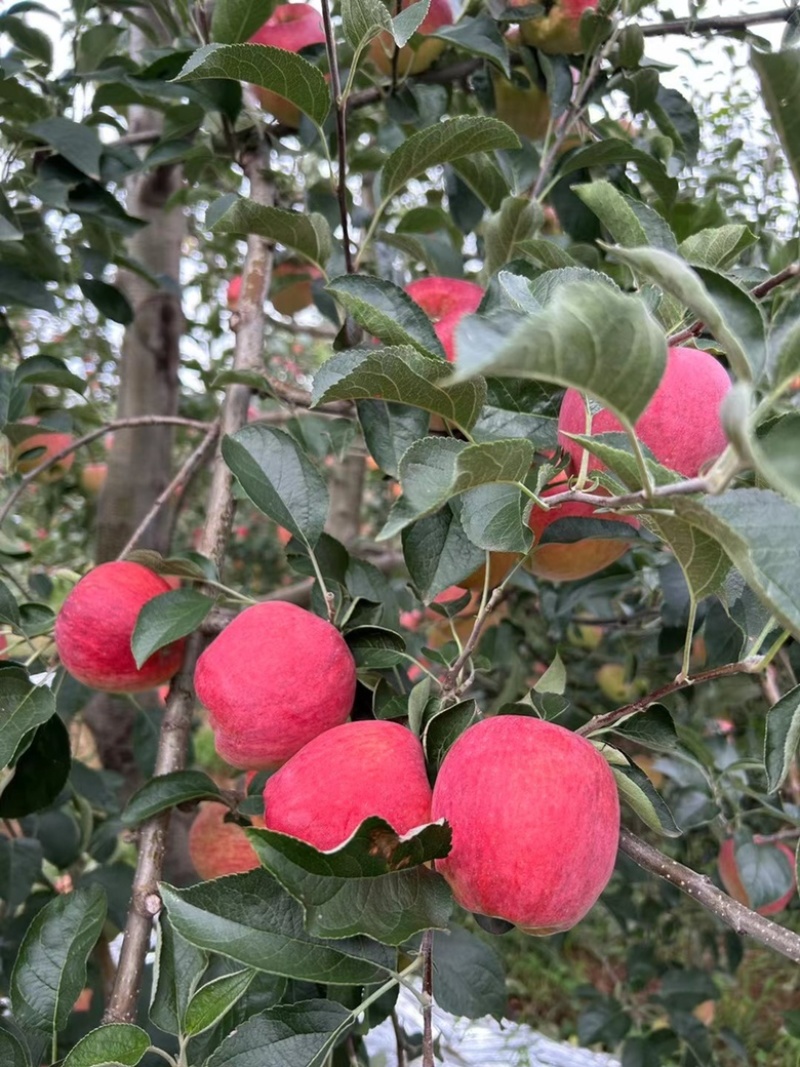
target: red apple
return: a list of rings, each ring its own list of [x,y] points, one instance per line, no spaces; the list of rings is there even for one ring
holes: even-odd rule
[[[421,41],[416,49],[408,44],[399,49],[397,64],[397,71],[400,78],[422,73],[430,68],[446,47],[446,42],[436,37]],[[453,14],[448,0],[431,0],[428,11],[417,32],[419,36],[424,37],[442,28],[453,24]],[[387,76],[391,76],[395,45],[390,33],[384,32],[374,38],[370,45],[370,58],[381,73]],[[403,10],[416,0],[403,0],[402,6]]]
[[[14,470],[21,475],[27,474],[44,462],[75,442],[71,434],[50,430],[44,427],[40,433],[32,433],[14,447],[12,455],[12,465]],[[50,483],[60,480],[72,467],[75,457],[73,451],[55,464],[38,475],[35,480],[42,483]],[[25,418],[23,422],[30,425],[38,425],[38,418]]]
[[[580,23],[583,13],[588,10],[597,8],[598,0],[556,0],[548,5],[550,11],[543,17],[525,21],[520,24],[521,37],[526,43],[535,47],[548,54],[581,54],[584,50],[580,35]],[[513,6],[525,6],[528,0],[511,0]]]
[[[606,761],[589,741],[551,722],[528,716],[504,715],[486,719],[466,729],[446,754],[433,789],[432,819],[446,819],[453,829],[453,843],[450,855],[434,864],[450,885],[457,902],[467,910],[508,920],[527,933],[542,935],[567,930],[586,915],[610,879],[617,853],[619,830],[619,802],[614,777]]]
[[[508,80],[492,67],[492,82],[494,91],[496,116],[507,124],[518,133],[532,140],[540,140],[545,136],[550,122],[550,108],[548,94],[534,82],[527,70],[521,67],[514,69],[512,82]]]
[[[260,863],[243,828],[234,822],[225,822],[225,816],[228,810],[223,804],[211,801],[200,804],[198,812],[190,828],[188,840],[189,855],[197,873],[204,880],[245,872],[257,868]],[[254,826],[263,827],[263,819],[257,817],[252,820]]]
[[[169,591],[170,587],[166,580],[138,563],[123,561],[101,563],[79,581],[64,602],[55,623],[55,642],[62,664],[71,675],[91,688],[115,692],[133,692],[157,687],[172,678],[181,666],[186,641],[182,639],[163,647],[147,659],[141,668],[137,668],[131,650],[131,640],[141,608],[155,597]]]
[[[540,541],[546,529],[554,522],[563,518],[593,518],[624,523],[636,529],[640,524],[634,516],[615,512],[599,512],[590,504],[579,502],[567,502],[546,510],[534,505],[529,515],[528,524],[534,534],[532,554],[525,560],[525,567],[532,573],[549,581],[578,580],[597,573],[621,557],[629,549],[629,542],[621,539],[587,538],[571,543],[551,542],[541,545]],[[568,473],[562,471],[554,480],[552,485],[540,494],[544,498],[565,491],[568,487]],[[599,488],[592,491],[599,495],[606,495],[606,490]]]
[[[634,425],[637,437],[648,447],[660,464],[686,477],[695,477],[725,449],[727,442],[720,418],[720,406],[731,386],[729,374],[714,357],[700,350],[674,347],[668,349],[666,368],[660,383],[645,410]],[[568,389],[563,399],[558,420],[559,442],[570,455],[576,471],[580,468],[584,449],[564,434],[586,434],[585,406],[581,395],[576,389]],[[602,409],[591,417],[591,434],[622,431],[621,423],[606,409]],[[588,470],[604,469],[600,460],[590,456]]]
[[[303,840],[319,850],[332,850],[343,844],[366,818],[379,815],[401,835],[430,821],[431,792],[420,742],[406,727],[387,721],[361,720],[334,727],[312,740],[266,781],[265,792],[265,827]]]
[[[405,287],[406,293],[419,305],[434,324],[435,331],[445,350],[447,358],[452,363],[455,359],[454,336],[455,327],[463,316],[476,311],[483,297],[483,289],[478,285],[469,281],[438,276],[430,276],[415,280]]]
[[[752,907],[748,891],[742,882],[736,856],[736,844],[734,838],[726,838],[721,845],[718,862],[719,876],[725,889],[731,897],[748,907]],[[761,916],[772,916],[784,910],[793,898],[797,889],[795,870],[795,855],[789,847],[781,842],[763,843],[754,840],[748,843],[757,847],[782,853],[788,862],[792,877],[791,885],[788,891],[775,900],[763,904],[755,909]]]
[[[297,312],[312,304],[312,281],[322,277],[320,270],[311,264],[287,260],[277,265],[273,271],[270,289],[270,299],[276,311],[285,316],[292,316]]]
[[[80,483],[85,492],[92,496],[98,495],[104,486],[108,472],[108,468],[106,463],[92,463],[84,465],[80,474]]]
[[[234,619],[200,656],[195,671],[195,689],[200,700],[209,711],[219,755],[232,766],[247,769],[270,769],[281,765],[318,734],[344,722],[350,714],[355,693],[356,675],[355,662],[341,634],[333,625],[313,613],[288,602],[270,601],[251,606]]]
[[[270,46],[296,53],[310,46],[325,43],[325,32],[320,12],[308,3],[285,3],[277,6],[268,20],[250,39],[250,43]],[[252,89],[264,109],[273,115],[277,121],[288,127],[296,129],[300,124],[300,111],[296,105],[273,91],[254,85]]]
[[[242,275],[236,275],[230,281],[227,287],[226,293],[226,297],[228,308],[232,312],[237,310],[241,295],[242,283]]]

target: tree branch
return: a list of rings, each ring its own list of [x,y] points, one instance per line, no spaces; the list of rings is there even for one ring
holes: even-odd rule
[[[590,736],[610,727],[620,721],[646,709],[652,704],[677,691],[709,681],[742,673],[754,674],[760,669],[762,657],[755,656],[732,664],[716,667],[686,678],[678,677],[674,680],[631,703],[613,711],[594,716],[576,731],[579,735]]]
[[[733,16],[716,17],[694,20],[688,19],[672,21],[649,25],[640,25],[644,36],[685,35],[743,31],[752,25],[787,21],[795,11],[794,7],[787,6],[766,12]]]
[[[800,963],[800,935],[765,918],[736,901],[714,885],[708,877],[698,874],[682,864],[668,857],[623,827],[620,834],[620,850],[628,856],[643,869],[664,879],[695,900],[740,935],[747,935],[791,960]]]
[[[435,1067],[434,1050],[432,1032],[433,976],[433,934],[432,930],[426,930],[423,936],[421,948],[421,953],[423,957],[423,1005],[422,1009],[423,1019],[422,1067]]]
[[[64,458],[80,448],[109,433],[119,429],[160,425],[166,424],[207,431],[211,424],[177,416],[157,415],[148,415],[114,420],[93,431],[84,435],[43,461],[24,476],[8,498],[0,511],[0,526],[4,522],[16,501],[25,489],[44,471],[57,464]]]
[[[326,40],[326,48],[330,72],[332,100],[336,116],[338,169],[337,180],[337,195],[342,231],[342,240],[347,274],[354,274],[354,263],[349,231],[346,179],[347,173],[346,104],[341,98],[341,89],[335,39],[331,17],[329,0],[321,0],[321,8]]]

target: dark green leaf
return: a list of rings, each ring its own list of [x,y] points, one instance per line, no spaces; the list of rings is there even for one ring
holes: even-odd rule
[[[102,146],[96,129],[61,117],[52,117],[38,122],[29,127],[28,131],[31,136],[43,141],[55,148],[58,153],[78,170],[90,177],[99,180],[100,176],[100,160]]]
[[[49,688],[41,686],[35,686],[30,682],[26,673],[21,667],[9,667],[3,671],[3,683],[0,687],[0,768],[9,764],[23,736],[29,731],[48,720],[55,712],[55,696]]]
[[[194,800],[220,798],[220,792],[215,782],[205,773],[198,771],[177,771],[151,778],[132,795],[123,812],[122,821],[125,826],[132,827],[171,807]]]
[[[653,786],[646,774],[637,767],[620,757],[619,762],[614,761],[611,765],[621,798],[650,829],[667,837],[679,837],[681,832],[676,823],[669,808]]]
[[[435,1003],[443,1010],[453,1015],[474,1019],[487,1015],[502,1019],[507,1007],[507,993],[503,963],[497,953],[481,939],[459,926],[451,926],[447,932],[436,931],[433,936],[433,986]]]
[[[70,372],[64,361],[52,356],[39,355],[31,357],[20,362],[17,366],[14,377],[14,386],[18,387],[23,384],[48,384],[71,389],[80,394],[86,390],[86,382]]]
[[[35,881],[41,873],[43,853],[40,842],[32,838],[10,838],[3,837],[0,841],[0,899],[5,901],[7,913],[13,914],[19,905],[25,901]]]
[[[133,310],[127,298],[117,287],[95,279],[82,279],[79,284],[86,298],[107,318],[112,321],[128,326],[133,320]]]
[[[772,53],[752,49],[750,55],[752,63],[760,79],[764,101],[797,182],[800,187],[800,114],[795,104],[800,86],[800,51],[795,48]]]
[[[71,765],[70,738],[66,727],[58,716],[54,715],[37,727],[30,742],[17,760],[13,777],[0,794],[0,818],[18,818],[46,808],[59,796],[69,776]]]
[[[467,577],[485,562],[485,553],[468,539],[457,516],[450,507],[446,507],[406,527],[402,532],[404,558],[411,578],[424,601],[432,600],[439,593]]]
[[[157,651],[195,631],[214,605],[215,600],[191,588],[180,588],[162,594],[146,602],[138,615],[135,629],[131,639],[131,647],[137,667],[141,668],[147,659]]]
[[[678,190],[678,182],[669,176],[661,163],[648,153],[631,145],[630,142],[615,138],[608,138],[594,144],[581,148],[565,157],[559,170],[559,177],[581,170],[597,166],[611,166],[622,163],[634,163],[656,192],[669,205],[674,200]]]
[[[357,666],[361,670],[372,671],[390,668],[402,662],[405,658],[405,642],[401,636],[393,631],[375,626],[360,626],[348,631],[345,635],[346,640]]]
[[[441,27],[430,35],[443,39],[457,47],[459,51],[487,59],[504,72],[506,77],[510,77],[509,54],[497,23],[487,12],[474,17],[463,14],[455,25]]]
[[[178,1035],[183,1032],[183,1023],[188,1003],[207,966],[208,958],[205,952],[195,947],[175,932],[166,913],[162,911],[159,916],[157,927],[156,958],[153,980],[153,987],[149,1013],[151,1020],[164,1032]]]
[[[225,44],[238,44],[246,41],[268,20],[276,6],[277,0],[262,0],[257,4],[253,4],[252,0],[216,0],[213,9],[211,25],[211,38],[213,42]]]
[[[327,286],[346,310],[371,334],[390,346],[410,345],[424,355],[434,355],[444,358],[444,351],[428,318],[417,303],[396,285],[382,279],[360,274],[335,277]]]
[[[14,1036],[6,1031],[0,1030],[0,1062],[2,1062],[4,1067],[30,1067],[30,1062],[27,1052]]]
[[[184,1033],[191,1035],[200,1034],[212,1027],[245,995],[257,972],[249,969],[220,976],[197,989],[189,1002],[184,1021]]]
[[[767,715],[764,757],[764,762],[767,775],[768,790],[771,794],[781,787],[790,770],[794,766],[800,744],[800,686],[795,686],[771,707]]]
[[[320,1067],[340,1030],[350,1022],[351,1014],[334,1000],[312,1000],[293,1004],[278,1005],[248,1019],[223,1041],[206,1062],[205,1067]]]
[[[150,1038],[146,1031],[135,1025],[127,1023],[114,1023],[99,1028],[89,1033],[80,1040],[69,1053],[63,1062],[62,1067],[102,1067],[106,1065],[128,1067],[136,1067],[150,1046]]]
[[[317,213],[304,213],[262,205],[246,199],[234,199],[214,221],[212,226],[213,232],[245,235],[254,234],[283,245],[295,251],[323,270],[331,256],[332,241],[330,228],[324,216]],[[267,46],[249,46],[260,50]],[[289,53],[282,53],[303,62]]]
[[[428,432],[429,414],[423,409],[382,400],[362,400],[357,402],[357,413],[367,447],[381,469],[393,477],[397,477],[400,458],[409,446]]]

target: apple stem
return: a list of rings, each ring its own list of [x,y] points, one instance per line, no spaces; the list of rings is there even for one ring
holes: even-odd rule
[[[432,1028],[433,980],[433,930],[426,930],[422,940],[421,953],[423,961],[423,1031],[422,1054],[422,1067],[435,1067]]]
[[[642,868],[675,886],[711,912],[740,935],[747,935],[789,959],[800,963],[800,935],[760,915],[738,902],[716,887],[707,876],[701,875],[667,856],[623,827],[620,834],[620,850]]]

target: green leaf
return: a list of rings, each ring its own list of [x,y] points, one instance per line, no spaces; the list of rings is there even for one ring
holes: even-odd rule
[[[658,703],[649,705],[644,711],[632,714],[630,718],[618,722],[613,726],[614,731],[646,748],[664,752],[671,752],[679,747],[679,740],[671,714],[666,707]]]
[[[86,390],[86,382],[82,379],[70,372],[64,361],[52,356],[39,355],[23,360],[17,365],[14,376],[14,385],[16,389],[23,384],[47,384],[70,389],[80,394]]]
[[[361,934],[387,945],[400,945],[414,934],[426,929],[446,927],[452,908],[452,896],[444,878],[422,866],[374,877],[357,877],[341,878],[313,874],[292,862],[263,839],[251,838],[261,861],[292,896],[302,903],[305,913],[305,927],[309,933],[324,938],[352,937]]]
[[[382,31],[392,32],[392,19],[386,6],[381,0],[342,0],[341,8],[343,28],[346,39],[354,49],[361,49]]]
[[[21,740],[28,732],[49,719],[56,712],[55,695],[48,687],[32,685],[22,667],[11,666],[3,670],[0,691],[0,767],[5,767],[10,763]]]
[[[314,212],[304,213],[262,205],[246,199],[236,199],[214,222],[211,228],[215,233],[248,235],[254,234],[275,242],[295,251],[323,270],[331,255],[332,241],[330,228],[324,216]],[[267,46],[252,46],[260,49]]]
[[[423,409],[381,400],[363,400],[357,402],[357,414],[368,450],[382,470],[396,478],[400,459],[411,443],[426,435],[429,425],[429,414]]]
[[[267,855],[277,852],[301,869],[317,876],[341,878],[373,878],[413,867],[431,860],[445,857],[450,851],[452,832],[442,821],[417,828],[400,837],[384,819],[374,816],[363,821],[344,843],[336,849],[322,852],[301,840],[275,831],[251,828],[246,831],[257,853],[261,856],[261,843],[269,847]]]
[[[485,562],[485,553],[467,538],[459,518],[449,506],[415,522],[402,531],[403,555],[411,578],[423,600],[430,601],[439,593],[467,577]]]
[[[693,265],[721,269],[730,266],[744,249],[751,246],[757,239],[746,224],[728,224],[720,227],[708,228],[691,235],[681,243],[678,250],[681,257]]]
[[[476,1019],[490,1014],[500,1021],[506,1012],[508,995],[503,962],[497,953],[479,937],[458,926],[451,926],[447,932],[435,931],[433,937],[433,983],[435,1002],[440,1009],[456,1016]]]
[[[135,1025],[126,1023],[116,1023],[103,1026],[86,1034],[70,1051],[63,1062],[62,1067],[102,1067],[106,1065],[128,1067],[136,1067],[150,1046],[150,1038],[146,1031]]]
[[[204,1032],[216,1024],[241,998],[247,991],[256,973],[253,969],[248,969],[220,976],[197,989],[189,1002],[184,1021],[184,1033],[193,1036]]]
[[[768,54],[751,48],[750,60],[760,80],[763,99],[795,177],[795,181],[800,187],[800,114],[795,106],[800,88],[800,51],[795,48]]]
[[[616,138],[609,138],[577,150],[564,157],[558,172],[559,179],[575,171],[597,166],[613,166],[623,163],[634,163],[659,196],[669,205],[674,201],[678,191],[678,182],[673,178],[669,177],[662,164],[647,152],[632,146],[629,142]]]
[[[33,137],[43,141],[50,145],[79,171],[96,180],[100,180],[100,161],[102,146],[96,129],[61,117],[52,117],[38,122],[29,127],[27,132]]]
[[[30,1062],[27,1052],[13,1035],[3,1030],[0,1030],[0,1061],[6,1067],[30,1067]]]
[[[385,539],[396,534],[412,521],[437,510],[451,498],[486,483],[517,483],[524,479],[533,461],[534,450],[530,442],[522,440],[497,441],[480,444],[470,444],[450,438],[426,438],[411,446],[400,462],[400,478],[403,488],[403,496],[395,505],[379,537]]]
[[[428,169],[460,158],[472,156],[475,152],[489,152],[493,150],[520,148],[519,137],[506,125],[495,118],[463,116],[436,123],[410,136],[390,156],[380,173],[381,198],[385,201],[401,190],[409,180],[422,174]]]
[[[7,912],[12,915],[19,905],[25,901],[34,883],[41,873],[43,855],[40,841],[33,838],[15,838],[11,839],[3,837],[0,841],[0,897],[5,903]]]
[[[716,539],[758,597],[785,627],[796,636],[800,635],[800,570],[796,565],[794,551],[800,520],[800,508],[770,490],[752,489],[738,489],[713,497],[706,497],[701,500],[673,498],[671,504],[678,515]]]
[[[409,4],[405,9],[400,11],[392,20],[392,34],[395,41],[399,46],[405,45],[418,30],[427,15],[430,5],[430,0],[421,0],[416,4]]]
[[[73,892],[58,896],[39,911],[28,928],[19,949],[11,978],[9,990],[14,1015],[21,1025],[50,1033],[64,1028],[76,999],[86,984],[86,961],[101,932],[106,913],[105,893],[100,886],[78,887]]]
[[[165,1032],[177,1035],[183,1033],[183,1023],[188,1003],[204,973],[208,963],[208,956],[175,932],[166,913],[161,911],[157,924],[156,956],[153,974],[153,984],[149,1015],[153,1023]]]
[[[394,953],[364,937],[349,937],[335,941],[320,940],[305,931],[302,905],[286,892],[275,878],[263,869],[221,878],[181,890],[162,883],[162,897],[175,931],[199,948],[227,956],[249,967],[290,978],[344,985],[384,981],[386,969],[394,967]]]
[[[795,503],[800,503],[800,415],[796,412],[789,412],[773,424],[763,436],[750,436],[748,443],[748,452],[758,472],[767,483]]]
[[[85,297],[108,319],[126,326],[133,322],[133,310],[126,296],[115,286],[96,279],[83,279],[78,283]]]
[[[744,380],[751,380],[759,375],[763,364],[763,351],[748,351],[735,331],[736,321],[732,330],[725,315],[731,303],[730,299],[725,299],[726,308],[713,296],[698,273],[677,256],[657,249],[622,249],[615,246],[612,250],[615,257],[628,265],[638,274],[649,278],[687,307],[696,317],[702,321],[724,348],[737,377]],[[750,300],[747,293],[736,288],[741,297]],[[731,295],[728,288],[727,297]]]
[[[291,1004],[278,1005],[249,1018],[226,1037],[205,1063],[205,1067],[320,1067],[339,1033],[351,1021],[351,1013],[335,1001],[323,1000],[312,1000]]]
[[[308,61],[295,53],[267,45],[242,43],[238,44],[213,44],[202,47],[191,55],[174,81],[178,82],[218,78],[250,83],[274,92],[293,103],[318,126],[322,126],[329,112],[331,102],[330,91],[322,73]]]
[[[215,782],[203,772],[191,770],[192,771],[178,771],[152,777],[131,796],[122,814],[122,821],[125,826],[132,827],[136,826],[157,814],[174,806],[194,800],[219,798],[221,794]]]
[[[19,623],[19,609],[16,600],[8,587],[4,582],[0,581],[0,623],[7,624],[16,629]]]
[[[497,270],[516,257],[518,253],[518,244],[536,234],[540,228],[543,218],[543,213],[540,206],[526,197],[507,197],[501,205],[500,210],[489,218],[484,224],[485,255],[484,272],[487,277],[494,275]]]
[[[492,157],[486,153],[478,151],[470,155],[459,158],[452,162],[452,168],[475,195],[489,208],[494,211],[499,209],[503,199],[509,194],[510,190],[508,182]]]
[[[666,363],[666,344],[662,331],[639,299],[602,282],[574,281],[559,286],[545,309],[522,320],[506,338],[476,316],[467,316],[459,327],[457,379],[486,371],[494,375],[537,379],[588,392],[624,422],[633,424],[646,407],[662,377]]]
[[[768,792],[773,793],[781,787],[794,763],[800,746],[800,686],[795,686],[771,707],[767,715],[764,755],[764,762],[767,775]]]
[[[360,325],[386,345],[395,346],[410,345],[425,356],[434,355],[444,359],[445,353],[427,316],[418,304],[399,287],[388,281],[366,275],[344,275],[332,279],[327,288]]]
[[[429,36],[437,37],[455,45],[460,52],[478,56],[490,61],[504,73],[506,77],[510,77],[509,53],[497,23],[488,13],[483,13],[475,17],[463,14],[455,25],[440,27]]]
[[[532,532],[522,518],[530,501],[516,485],[490,484],[470,490],[461,496],[456,503],[464,531],[472,543],[484,550],[493,551],[527,553],[531,546]]]
[[[622,799],[631,809],[649,828],[666,837],[679,837],[681,832],[677,826],[667,805],[655,789],[646,774],[634,765],[626,762],[622,765],[611,764],[612,770]]]
[[[647,245],[673,252],[677,252],[677,242],[669,226],[659,213],[641,201],[621,192],[609,182],[600,180],[587,184],[573,186],[572,190],[595,214],[617,243],[625,247],[635,247]]]
[[[282,431],[263,425],[244,426],[236,435],[224,437],[222,444],[223,458],[252,502],[258,509],[312,548],[320,539],[327,517],[329,504],[327,487],[322,477],[292,437]]]
[[[58,715],[53,715],[34,730],[30,741],[24,740],[24,751],[17,757],[13,779],[8,782],[0,795],[0,818],[19,818],[48,807],[54,802],[61,792],[69,777],[71,765],[70,738],[66,727]]]
[[[131,639],[131,647],[137,667],[141,668],[145,661],[158,650],[195,631],[214,605],[215,600],[191,588],[182,588],[164,593],[149,600],[142,608],[137,618],[136,626]]]
[[[269,18],[277,5],[277,0],[260,0],[257,5],[250,0],[216,0],[212,10],[211,31],[212,42],[224,44],[237,44],[247,41]]]
[[[349,647],[359,670],[374,671],[394,667],[405,660],[405,643],[402,637],[394,631],[375,626],[361,626],[348,631],[345,636]]]
[[[337,353],[320,368],[315,377],[311,406],[317,406],[330,400],[375,398],[409,404],[440,415],[448,421],[467,430],[473,425],[481,409],[486,394],[484,382],[479,381],[445,386],[438,383],[450,377],[452,366],[445,361],[424,356],[409,345],[374,350],[350,350]]]
[[[517,251],[545,269],[552,270],[579,266],[577,261],[555,241],[545,238],[531,238],[517,243]]]
[[[481,719],[481,713],[473,700],[466,700],[442,709],[427,720],[421,738],[424,749],[430,777],[434,780],[447,752],[460,735],[471,725]]]

